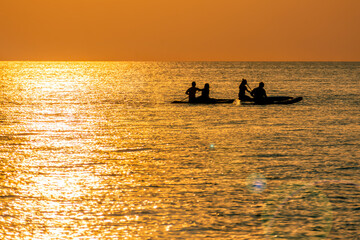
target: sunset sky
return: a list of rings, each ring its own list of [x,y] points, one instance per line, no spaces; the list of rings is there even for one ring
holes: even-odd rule
[[[196,60],[243,61],[360,61],[360,0],[0,0],[0,60],[134,60],[189,61]]]

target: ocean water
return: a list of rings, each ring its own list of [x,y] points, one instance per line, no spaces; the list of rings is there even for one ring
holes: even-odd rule
[[[360,62],[169,62],[0,62],[0,239],[360,239],[360,168],[359,163],[360,123]],[[200,88],[206,83],[210,83],[210,96],[217,98],[237,98],[239,82],[245,77],[253,89],[262,80],[269,96],[303,96],[303,101],[290,105],[273,105],[263,106],[226,104],[208,105],[171,104],[171,100],[184,100],[186,90],[195,80]]]

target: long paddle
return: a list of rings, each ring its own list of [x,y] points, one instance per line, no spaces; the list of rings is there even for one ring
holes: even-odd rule
[[[187,96],[183,99],[179,101],[183,101],[189,97]]]
[[[251,87],[247,84],[246,84],[250,90],[251,91],[252,91]]]

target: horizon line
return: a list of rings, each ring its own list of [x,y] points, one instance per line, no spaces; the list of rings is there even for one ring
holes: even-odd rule
[[[0,60],[0,62],[350,62],[360,62],[360,60]]]

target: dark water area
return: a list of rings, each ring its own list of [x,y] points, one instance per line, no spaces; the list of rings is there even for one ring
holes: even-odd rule
[[[0,62],[0,239],[239,239],[357,239],[360,234],[360,196],[359,135],[360,63],[322,62]],[[269,96],[303,96],[303,101],[289,105],[270,105],[266,106],[223,104],[210,105],[170,104],[174,100],[182,100],[193,80],[202,88],[206,82],[210,84],[210,96],[216,98],[236,98],[241,78],[246,78],[253,89],[262,80]]]

